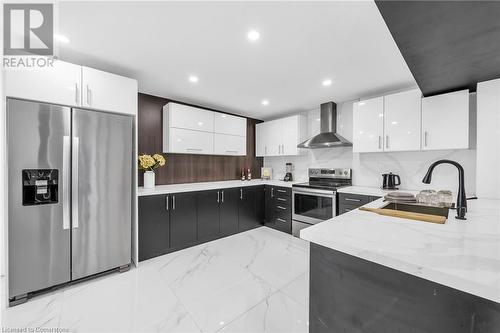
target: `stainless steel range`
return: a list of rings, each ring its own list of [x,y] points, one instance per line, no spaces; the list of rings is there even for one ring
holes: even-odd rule
[[[300,230],[309,226],[329,219],[336,216],[336,192],[337,188],[348,186],[352,185],[352,169],[309,168],[308,172],[309,178],[309,182],[305,183],[295,184],[292,187],[293,198],[292,203],[292,234],[298,238]]]

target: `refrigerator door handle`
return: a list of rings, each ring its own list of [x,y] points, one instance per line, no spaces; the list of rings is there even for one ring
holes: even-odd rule
[[[63,224],[63,229],[70,229],[70,176],[71,154],[71,138],[68,136],[63,136],[63,157],[62,180],[63,186],[62,190]]]
[[[72,179],[72,189],[71,194],[72,198],[71,202],[72,202],[71,206],[72,216],[72,229],[78,228],[78,222],[79,224],[78,217],[79,210],[78,203],[79,199],[78,194],[79,189],[78,186],[79,181],[78,176],[78,168],[79,146],[79,137],[73,137],[72,152],[72,171],[71,175]]]

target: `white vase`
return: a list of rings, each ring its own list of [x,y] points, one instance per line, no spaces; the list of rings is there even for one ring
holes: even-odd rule
[[[155,172],[153,171],[145,171],[144,174],[144,188],[147,189],[153,189],[155,186]]]

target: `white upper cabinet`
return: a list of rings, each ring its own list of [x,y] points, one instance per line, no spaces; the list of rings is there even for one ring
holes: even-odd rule
[[[170,128],[169,132],[170,136],[164,137],[164,152],[192,154],[213,154],[214,148],[214,140],[213,133],[177,128]]]
[[[215,112],[203,109],[175,103],[168,103],[164,109],[168,118],[168,126],[171,127],[188,129],[209,132],[214,132],[214,113]]]
[[[81,106],[81,66],[57,60],[53,62],[53,67],[34,69],[4,70],[5,78],[4,86],[5,90],[5,96],[31,100],[50,103],[61,104],[71,106]]]
[[[462,90],[455,92],[429,97],[422,99],[422,150],[428,150],[453,149],[465,149],[469,148],[469,90]]]
[[[385,126],[384,147],[384,151],[412,151],[420,149],[421,117],[421,93],[419,89],[412,90],[384,96],[384,120]]]
[[[235,116],[221,113],[215,113],[214,130],[215,133],[219,133],[224,134],[238,136],[246,136],[247,124],[247,119],[242,117]]]
[[[136,80],[87,67],[82,67],[82,106],[102,110],[135,115],[137,112],[137,106],[138,88]]]
[[[353,106],[353,152],[376,152],[383,151],[384,121],[384,97],[378,97],[354,103]]]
[[[217,155],[227,155],[246,156],[246,137],[216,133],[215,132],[214,141],[214,153]]]
[[[163,107],[163,152],[168,153],[202,154],[211,155],[229,155],[242,156],[246,155],[246,118],[234,116],[199,108],[171,102]]]
[[[53,62],[53,67],[40,68],[29,70],[5,70],[5,88],[6,96],[56,104],[97,109],[101,110],[135,115],[137,111],[137,102],[138,92],[136,80],[90,68],[57,60]]]
[[[306,118],[300,115],[293,116],[256,124],[256,156],[273,156],[296,155],[300,154],[300,149],[296,147],[299,143],[305,140],[306,130]]]

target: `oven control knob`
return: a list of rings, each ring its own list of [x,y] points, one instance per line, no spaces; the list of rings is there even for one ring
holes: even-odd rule
[[[345,169],[344,174],[345,175],[349,174],[348,173]]]

